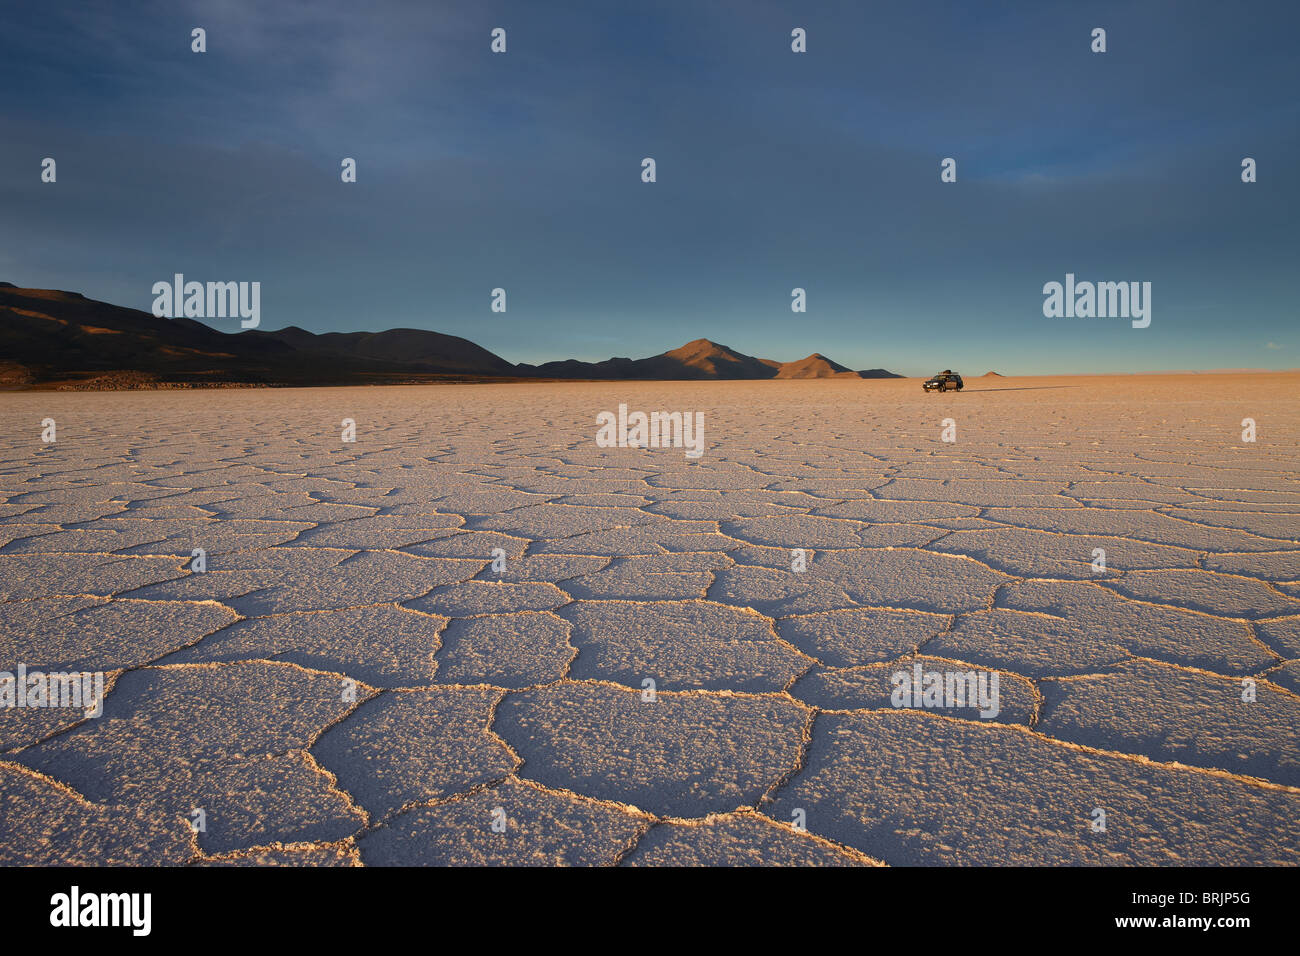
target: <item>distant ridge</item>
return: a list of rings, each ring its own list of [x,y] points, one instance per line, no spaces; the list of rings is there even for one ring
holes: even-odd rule
[[[836,363],[819,353],[814,353],[803,359],[793,362],[784,363],[779,367],[776,377],[790,379],[849,377],[860,377],[858,373]]]
[[[817,353],[797,361],[784,363],[745,355],[725,345],[706,339],[696,339],[677,349],[644,359],[615,358],[593,363],[570,360],[546,363],[539,366],[521,364],[515,367],[518,374],[539,377],[642,380],[661,379],[678,380],[716,379],[723,380],[891,377],[902,377],[882,369],[867,373],[855,372]]]
[[[189,318],[170,319],[85,298],[80,293],[24,288],[0,281],[0,387],[119,388],[243,385],[298,385],[390,384],[422,381],[523,379],[530,378],[639,380],[726,380],[902,377],[881,368],[857,373],[818,353],[787,363],[750,356],[702,337],[666,353],[642,359],[615,358],[593,363],[570,359],[537,365],[513,364],[467,339],[428,330],[401,328],[379,332],[315,333],[293,326],[274,331],[254,329],[226,333]]]

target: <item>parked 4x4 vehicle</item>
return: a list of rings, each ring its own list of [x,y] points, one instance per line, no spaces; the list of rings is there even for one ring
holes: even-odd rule
[[[924,382],[923,389],[928,392],[934,390],[942,391],[951,390],[960,390],[964,387],[964,383],[960,375],[949,370],[944,370]]]

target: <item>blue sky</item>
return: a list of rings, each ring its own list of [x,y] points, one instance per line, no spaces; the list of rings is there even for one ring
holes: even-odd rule
[[[922,374],[947,366],[972,374],[1300,366],[1295,276],[1300,258],[1300,60],[1294,53],[1300,9],[1294,2],[936,3],[881,4],[804,2],[575,3],[227,2],[21,5],[9,11],[0,41],[0,279],[150,309],[152,284],[182,271],[189,279],[261,281],[263,328],[298,325],[316,331],[421,327],[467,337],[512,361],[652,355],[704,336],[761,357],[792,360],[817,350],[848,366]],[[1045,319],[1042,286],[1070,272],[1082,280],[1152,282],[1152,325],[1134,330],[1125,319]],[[342,157],[358,160],[358,183],[339,182]],[[808,313],[790,312],[791,288],[807,289]],[[489,52],[492,28],[507,29],[507,54]],[[56,158],[58,183],[40,183],[40,161]],[[942,158],[958,160],[958,182],[940,183]],[[1258,183],[1240,182],[1244,156],[1258,160]],[[808,53],[790,52],[792,28],[807,29]],[[492,288],[507,289],[508,312],[489,311]],[[207,29],[207,53],[190,52],[190,30]],[[1090,52],[1092,28],[1106,28],[1108,52]],[[656,158],[658,182],[640,182],[644,156]]]

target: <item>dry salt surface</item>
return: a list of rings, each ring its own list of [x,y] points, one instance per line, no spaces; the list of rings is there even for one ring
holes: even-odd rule
[[[1295,864],[1300,857],[1300,373],[972,380],[962,394],[924,395],[916,381],[449,385],[420,387],[0,395],[0,669],[105,671],[109,690],[99,719],[68,709],[0,708],[0,861],[10,864],[865,864]],[[1001,713],[892,707],[889,676],[919,661],[925,669],[998,672]],[[704,412],[707,453],[596,446],[596,414],[618,408]],[[57,443],[40,442],[43,418],[57,420]],[[341,419],[356,420],[356,443],[341,442]],[[206,573],[189,570],[192,549],[206,550]],[[807,571],[792,571],[792,549],[806,549]],[[956,422],[956,442],[940,441],[943,418]],[[1242,419],[1256,421],[1257,442],[1242,441]]]

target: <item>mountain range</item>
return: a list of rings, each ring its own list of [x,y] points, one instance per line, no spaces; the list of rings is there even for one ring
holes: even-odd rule
[[[883,369],[853,371],[816,352],[792,363],[753,357],[703,338],[668,352],[642,359],[614,358],[599,362],[570,360],[515,365],[466,339],[427,330],[398,328],[381,332],[315,333],[293,326],[274,331],[221,332],[191,318],[159,318],[149,313],[92,300],[74,292],[22,288],[0,281],[0,386],[79,388],[194,387],[236,384],[295,385],[392,384],[442,380],[545,379],[650,380],[877,378],[902,377]]]

